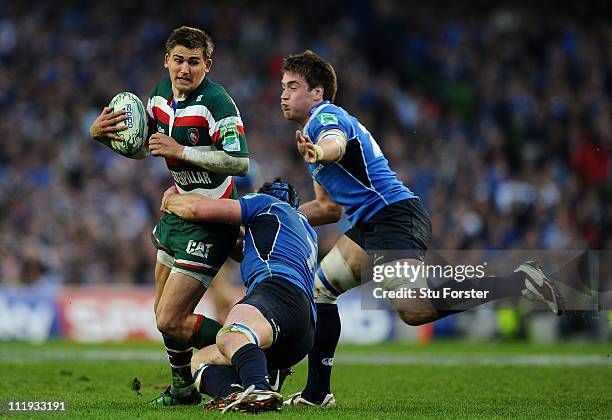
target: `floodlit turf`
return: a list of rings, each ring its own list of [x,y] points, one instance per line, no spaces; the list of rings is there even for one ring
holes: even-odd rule
[[[344,346],[340,350],[334,372],[333,386],[339,404],[336,408],[322,411],[296,407],[285,408],[281,414],[266,414],[265,418],[394,418],[421,417],[469,418],[518,417],[543,418],[612,418],[612,344],[577,343],[558,345],[530,345],[524,344],[443,342],[425,346],[397,344],[365,347]],[[151,418],[192,419],[198,416],[217,417],[218,413],[204,413],[200,407],[177,407],[161,410],[147,406],[145,402],[163,390],[169,375],[167,365],[154,359],[161,345],[144,344],[88,346],[54,342],[40,346],[16,343],[0,343],[0,399],[5,407],[8,400],[67,401],[67,411],[59,416],[109,418]],[[301,364],[283,389],[284,396],[300,390],[306,375],[306,366]],[[111,362],[107,360],[114,352],[128,354],[127,360]],[[142,388],[138,391],[132,390],[133,378],[138,378]],[[387,358],[396,362],[385,364],[373,362]],[[32,418],[44,418],[53,414],[38,413]],[[146,361],[135,361],[139,354],[147,355]],[[492,363],[477,363],[481,358]],[[231,413],[230,418],[245,416]],[[353,362],[342,362],[342,357]],[[15,414],[25,418],[28,414]],[[407,361],[401,357],[413,357]]]

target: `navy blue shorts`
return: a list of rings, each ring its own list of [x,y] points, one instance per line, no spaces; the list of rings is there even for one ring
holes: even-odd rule
[[[308,353],[313,345],[315,324],[310,302],[306,294],[298,287],[285,279],[271,278],[255,285],[254,290],[237,303],[248,304],[257,308],[272,326],[274,337],[272,346],[265,350],[269,370],[289,368],[303,359]]]
[[[366,222],[360,223],[345,232],[345,235],[366,251],[375,250],[401,251],[405,258],[412,258],[424,261],[426,251],[431,238],[431,224],[430,217],[417,198],[414,198],[393,203],[379,211]]]

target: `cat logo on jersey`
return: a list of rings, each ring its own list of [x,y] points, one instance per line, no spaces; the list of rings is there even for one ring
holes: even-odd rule
[[[316,117],[319,121],[321,125],[325,126],[331,124],[338,124],[338,120],[336,116],[336,115],[328,113],[324,113],[317,115],[317,117]]]
[[[193,145],[196,145],[198,143],[199,137],[199,132],[197,128],[189,128],[187,133],[190,141]]]
[[[238,129],[236,123],[232,122],[228,122],[220,126],[220,134],[222,139],[222,146],[224,151],[235,152],[240,151],[240,142]]]

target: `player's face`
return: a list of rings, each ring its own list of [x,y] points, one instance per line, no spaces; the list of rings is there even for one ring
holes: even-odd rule
[[[168,69],[174,93],[183,96],[187,96],[197,88],[203,80],[205,76],[210,70],[212,59],[205,59],[202,49],[189,49],[180,45],[176,45],[165,57],[165,62],[164,66]]]
[[[311,89],[305,80],[302,76],[292,72],[287,72],[283,74],[281,85],[281,109],[285,118],[292,121],[295,121],[303,125],[307,121],[309,111],[318,103],[322,100],[320,87]]]

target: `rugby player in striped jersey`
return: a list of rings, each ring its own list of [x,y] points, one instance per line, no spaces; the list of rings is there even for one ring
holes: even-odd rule
[[[213,42],[209,35],[200,29],[184,26],[174,30],[167,39],[164,66],[169,72],[153,90],[146,107],[150,136],[146,145],[134,158],[144,158],[148,155],[164,158],[172,176],[178,193],[192,193],[211,198],[237,198],[233,175],[245,175],[248,169],[249,157],[243,124],[237,106],[224,88],[207,77],[212,65]],[[172,372],[172,384],[151,403],[162,406],[200,403],[201,397],[195,388],[190,370],[192,349],[215,343],[215,336],[222,325],[193,311],[236,243],[240,227],[217,223],[187,221],[173,214],[165,213],[151,234],[151,240],[158,251],[155,272],[155,312],[158,330],[162,333]],[[90,130],[93,138],[107,145],[109,139],[118,140],[117,132],[122,128],[115,125],[126,118],[122,112],[113,112],[107,106],[94,122]]]

